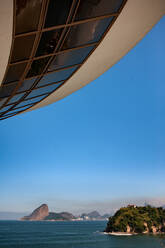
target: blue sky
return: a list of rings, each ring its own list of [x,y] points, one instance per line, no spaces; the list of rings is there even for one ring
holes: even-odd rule
[[[0,197],[1,201],[0,211],[29,211],[44,202],[48,204],[52,210],[57,211],[67,210],[72,211],[89,210],[91,206],[96,209],[102,206],[102,211],[110,209],[114,202],[124,201],[125,198],[133,201],[149,199],[164,199],[165,191],[165,82],[164,68],[165,20],[164,17],[146,36],[143,40],[113,67],[89,85],[60,101],[46,107],[0,122]]]

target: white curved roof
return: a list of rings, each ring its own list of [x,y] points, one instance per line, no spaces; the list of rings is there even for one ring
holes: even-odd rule
[[[61,99],[83,87],[93,81],[116,63],[136,45],[152,28],[160,19],[165,13],[165,0],[128,0],[126,4],[121,13],[112,27],[106,35],[104,39],[88,59],[74,75],[62,86],[44,100],[27,111],[30,111],[44,106],[60,100]]]
[[[4,80],[3,85],[0,89],[0,118],[4,119],[19,113],[19,111],[30,111],[48,105],[61,99],[78,90],[97,78],[116,63],[135,46],[160,19],[165,13],[165,0],[119,0],[113,3],[120,5],[120,9],[116,12],[103,16],[97,16],[90,19],[82,20],[76,22],[74,19],[69,22],[66,21],[62,27],[55,25],[55,27],[47,27],[42,24],[40,29],[41,19],[45,24],[43,12],[47,10],[48,1],[29,0],[28,4],[28,10],[23,11],[26,6],[20,5],[19,13],[13,11],[13,0],[5,0],[0,3],[0,15],[1,19],[0,26],[1,57],[0,64],[0,83]],[[63,50],[58,50],[58,42],[55,48],[53,42],[57,40],[56,35],[61,28],[72,30],[72,25],[74,30],[70,40],[78,39],[79,46],[71,49],[80,49],[86,46],[96,48],[87,59],[76,65],[72,64],[65,65],[64,74],[69,72],[71,76],[67,79],[56,79],[63,69],[62,67],[55,67],[54,71],[49,71],[51,64],[51,59],[58,57],[56,54],[60,53],[67,57],[68,48]],[[13,21],[19,19],[19,14],[22,13],[28,18],[28,11],[33,11],[33,5],[40,6],[40,18],[38,22],[38,30],[33,31],[33,29],[19,33],[13,27]],[[95,35],[100,20],[104,21],[104,27],[109,24],[110,28],[103,39],[99,38],[98,42],[91,43],[90,39],[86,38],[86,42],[81,48],[81,42],[88,33],[90,37],[93,31]],[[43,52],[37,56],[37,52],[43,40],[37,40],[37,32],[41,33],[42,37],[47,33],[53,31],[53,36],[48,41],[44,49],[48,46],[49,50],[53,46],[53,52],[48,52],[45,56]],[[18,44],[23,44],[18,42],[20,37],[21,42],[26,38],[33,42],[32,51],[28,50],[28,58],[24,46],[21,51]],[[40,62],[45,58],[49,60],[44,66],[43,71],[35,73],[36,66],[33,69],[33,62]],[[15,75],[15,69],[17,66],[17,77],[13,79],[11,75]],[[104,9],[106,4],[110,5],[108,0],[104,0]],[[12,43],[14,48],[16,46],[16,51],[10,47]],[[49,88],[50,94],[46,93],[46,88]],[[20,66],[23,66],[21,73],[19,73]],[[32,76],[28,74],[32,68]],[[75,2],[74,1],[70,4],[74,6]],[[69,13],[72,13],[72,6]],[[11,58],[9,58],[10,53],[11,48]],[[73,52],[70,58],[72,60]],[[5,77],[4,77],[6,70],[7,72]],[[90,28],[87,31],[86,27]],[[75,69],[78,65],[78,70]],[[8,70],[6,69],[9,64]],[[111,21],[113,24],[111,27]],[[77,28],[76,32],[74,28]],[[75,73],[71,73],[75,70]]]

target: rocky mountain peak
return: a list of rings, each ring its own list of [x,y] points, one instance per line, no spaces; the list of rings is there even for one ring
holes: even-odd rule
[[[22,220],[42,220],[47,216],[49,215],[49,211],[48,206],[47,204],[43,204],[37,208],[28,216],[23,217]]]

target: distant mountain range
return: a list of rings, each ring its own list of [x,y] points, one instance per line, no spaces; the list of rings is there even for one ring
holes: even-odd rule
[[[105,220],[109,218],[110,216],[110,214],[105,214],[102,216],[100,215],[98,211],[93,211],[89,213],[88,214],[84,213],[80,216],[81,219],[86,220]]]
[[[107,220],[110,215],[108,214],[106,214],[102,216],[96,211],[93,211],[87,214],[85,213],[79,216],[75,216],[72,214],[68,212],[63,212],[59,213],[53,212],[49,212],[49,209],[47,204],[42,204],[42,205],[34,210],[30,215],[22,217],[21,220],[32,221],[44,220],[47,221],[63,221],[68,220],[66,221],[87,220]]]
[[[78,216],[75,216],[70,213],[66,212],[58,213],[50,212],[46,210],[46,213],[45,220],[107,220],[113,214],[108,214],[100,215],[97,211],[93,211],[89,213],[84,213]],[[21,219],[28,220],[32,219],[36,220],[37,217],[31,216],[30,215],[28,217],[26,212],[9,212],[1,211],[0,214],[0,220],[17,220]],[[165,209],[165,205],[161,206]],[[145,206],[150,205],[146,203]],[[24,217],[22,219],[22,216],[26,216]],[[46,206],[48,205],[44,204],[42,205],[46,205]],[[42,206],[41,204],[40,208]],[[40,217],[42,220],[41,216]]]

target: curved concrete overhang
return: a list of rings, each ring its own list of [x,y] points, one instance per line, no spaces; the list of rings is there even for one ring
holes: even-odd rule
[[[114,24],[101,43],[97,48],[87,60],[81,67],[67,82],[48,97],[44,100],[36,105],[25,112],[33,110],[47,105],[57,101],[78,90],[88,84],[94,80],[110,68],[116,63],[136,45],[147,33],[160,19],[165,13],[165,0],[128,0],[126,4],[121,13]]]
[[[1,48],[0,63],[0,85],[1,85],[6,69],[8,63],[10,52],[12,42],[12,38],[13,20],[13,0],[1,0],[0,3],[0,44]]]

